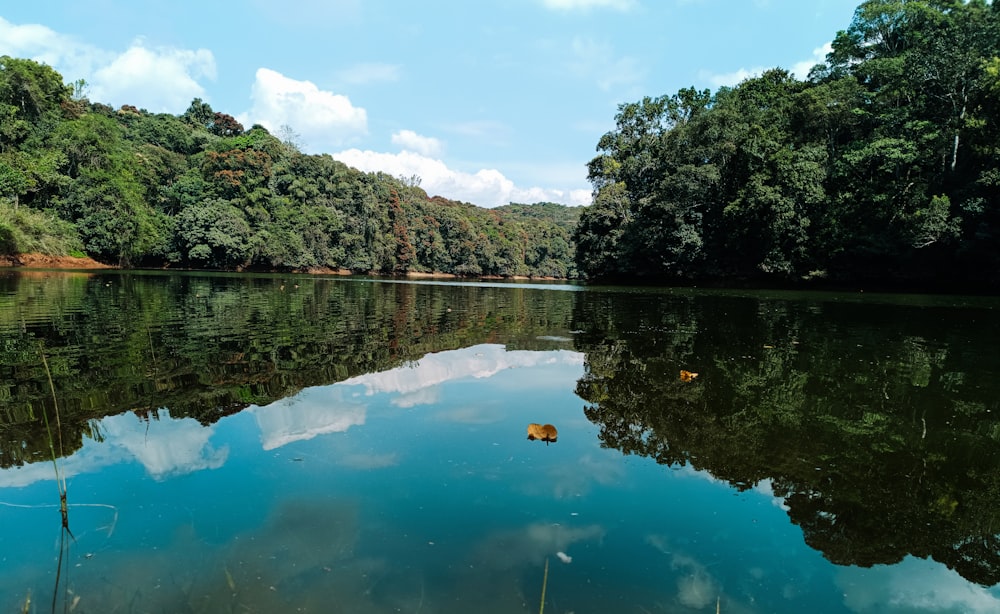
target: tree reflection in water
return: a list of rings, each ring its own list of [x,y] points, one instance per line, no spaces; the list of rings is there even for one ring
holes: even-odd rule
[[[652,458],[664,465],[690,465],[745,491],[766,480],[787,507],[790,519],[802,528],[806,542],[836,564],[865,566],[896,563],[908,555],[937,560],[971,581],[988,587],[1000,583],[1000,388],[995,375],[999,371],[1000,317],[989,309],[948,309],[929,304],[908,305],[828,299],[802,300],[687,294],[655,297],[578,296],[574,324],[582,330],[576,348],[586,353],[586,371],[576,390],[588,403],[584,413],[599,427],[603,446]],[[699,379],[685,383],[675,375],[682,366],[701,372]]]

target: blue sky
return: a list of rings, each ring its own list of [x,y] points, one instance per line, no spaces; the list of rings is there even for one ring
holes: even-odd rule
[[[283,125],[293,129],[304,152],[329,154],[363,170],[382,170],[396,176],[419,176],[427,192],[486,206],[547,200],[569,204],[588,204],[591,198],[585,170],[601,135],[613,127],[617,105],[690,87],[715,89],[777,65],[804,77],[838,30],[848,27],[858,0],[428,0],[420,3],[397,0],[130,0],[37,0],[0,6],[0,54],[42,60],[60,71],[68,82],[85,78],[90,99],[114,105],[131,104],[155,112],[182,113],[195,96],[208,101],[214,109],[236,116],[248,127],[258,122],[278,135]]]

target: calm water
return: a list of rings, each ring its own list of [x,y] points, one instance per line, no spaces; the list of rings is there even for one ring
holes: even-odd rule
[[[545,591],[545,612],[998,612],[1000,599],[1000,300],[977,298],[581,288],[560,285],[407,283],[301,277],[0,272],[0,611],[58,611],[89,612],[538,612]],[[528,423],[551,423],[559,429],[555,444],[525,438]],[[61,527],[57,473],[66,480],[68,533]],[[58,402],[58,424],[45,364]],[[699,376],[682,382],[682,368]]]

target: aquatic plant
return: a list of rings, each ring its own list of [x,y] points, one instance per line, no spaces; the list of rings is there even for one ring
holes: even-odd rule
[[[64,555],[68,555],[68,544],[66,540],[67,534],[72,541],[76,541],[69,527],[68,518],[67,488],[64,476],[60,474],[52,431],[47,412],[43,410],[43,415],[51,457],[54,469],[56,483],[59,494],[61,520],[60,541],[59,555],[52,601],[52,611],[55,612],[63,569]],[[59,448],[59,457],[63,456],[63,448],[57,396],[48,363],[43,350],[40,345],[39,353],[47,378],[52,396],[54,414],[56,425],[56,436]]]
[[[539,614],[544,614],[545,597],[547,585],[548,570],[549,566],[549,561],[546,557],[543,578],[543,584],[541,594],[541,600]]]

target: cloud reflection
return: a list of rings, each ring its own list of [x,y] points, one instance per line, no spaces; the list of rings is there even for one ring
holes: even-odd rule
[[[482,407],[462,407],[456,409],[441,411],[434,415],[437,420],[459,424],[474,425],[479,425],[494,424],[503,420],[505,416],[499,408],[493,407],[486,408]]]
[[[492,569],[511,569],[527,564],[539,565],[548,557],[555,557],[557,552],[569,552],[572,545],[580,542],[601,540],[604,536],[606,531],[598,525],[591,525],[580,527],[570,527],[557,524],[534,523],[525,527],[496,533],[486,538],[475,550],[475,557]]]
[[[366,470],[375,469],[379,469],[394,466],[399,464],[399,455],[395,453],[388,453],[384,454],[347,454],[339,459],[339,464],[350,468]]]
[[[440,398],[440,386],[432,386],[410,392],[406,392],[397,397],[392,400],[392,405],[402,408],[409,408],[421,405],[432,405],[438,402]]]
[[[696,609],[703,609],[715,602],[720,593],[718,584],[712,575],[708,573],[706,566],[685,555],[676,554],[672,556],[671,569],[681,572],[676,581],[678,592],[677,598],[680,603],[688,607]]]
[[[160,410],[157,418],[147,420],[130,413],[108,416],[97,422],[96,429],[102,433],[103,442],[86,441],[83,447],[71,456],[59,459],[60,475],[67,478],[86,473],[94,473],[108,466],[136,461],[142,464],[149,475],[156,480],[222,466],[228,456],[228,447],[215,448],[209,443],[215,428],[204,426],[192,418],[171,419],[167,410]],[[24,487],[39,481],[54,480],[54,472],[50,462],[37,462],[22,467],[0,471],[0,487]]]
[[[336,386],[325,386],[306,389],[294,397],[281,400],[264,407],[260,407],[249,410],[253,415],[261,432],[261,441],[264,450],[272,450],[296,441],[310,440],[318,435],[348,431],[349,427],[363,425],[366,420],[366,406],[346,400],[341,389]]]
[[[688,608],[697,609],[704,609],[716,603],[723,596],[720,584],[717,580],[708,570],[708,566],[700,562],[692,556],[674,550],[667,537],[663,535],[651,534],[646,536],[646,541],[653,548],[670,557],[670,570],[676,573],[676,579],[677,601]]]
[[[605,485],[620,484],[626,477],[625,469],[620,465],[604,462],[600,459],[590,454],[586,454],[571,464],[556,464],[549,472],[550,477],[549,484],[543,488],[551,488],[555,499],[564,499],[581,496],[588,493],[594,484]]]
[[[397,393],[408,395],[450,381],[467,378],[488,378],[506,369],[534,367],[543,365],[566,364],[582,364],[582,354],[569,351],[549,351],[545,352],[521,350],[507,351],[503,345],[484,344],[462,349],[428,354],[411,366],[351,378],[340,383],[345,386],[363,386],[369,396],[378,393]]]
[[[171,419],[165,410],[160,412],[160,419],[144,420],[130,413],[107,417],[101,421],[101,430],[105,436],[105,445],[123,448],[133,457],[143,465],[150,476],[158,480],[171,476],[192,473],[199,470],[217,468],[223,465],[228,455],[228,446],[216,449],[208,443],[214,431],[213,427],[205,427],[192,418]]]
[[[307,388],[294,397],[278,401],[267,406],[250,409],[261,431],[261,441],[265,450],[272,450],[293,442],[308,440],[320,435],[347,431],[351,427],[364,425],[369,407],[361,398],[382,394],[394,395],[387,401],[394,407],[405,408],[435,405],[440,402],[442,384],[468,378],[488,378],[508,369],[561,365],[583,365],[583,354],[569,351],[507,351],[503,345],[484,344],[461,349],[429,354],[408,366],[353,377],[332,385]],[[453,410],[436,415],[441,420],[471,424],[495,423],[503,417],[478,408]],[[534,379],[531,370],[518,382],[525,386],[552,386],[551,373],[540,372]]]
[[[860,613],[895,611],[986,613],[1000,612],[1000,588],[987,589],[969,582],[943,565],[933,561],[908,557],[898,564],[891,566],[877,566],[870,568],[849,567],[841,569],[834,580],[844,594],[844,603],[852,611]]]
[[[95,472],[105,467],[127,461],[125,452],[120,448],[116,448],[100,445],[95,445],[85,442],[84,447],[69,457],[59,459],[59,470],[60,476],[67,479],[81,474]],[[36,482],[49,481],[54,481],[55,475],[51,460],[45,461],[41,460],[19,467],[12,467],[0,470],[0,488],[15,487],[25,487]]]

